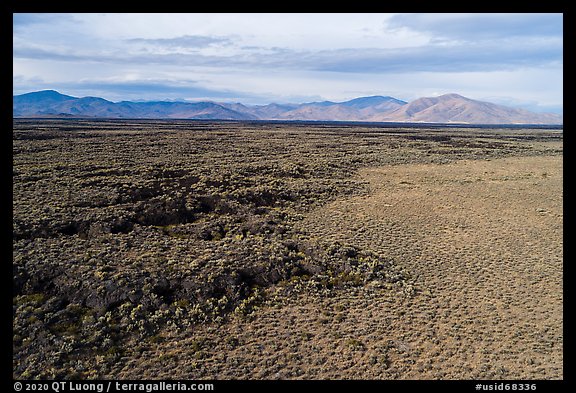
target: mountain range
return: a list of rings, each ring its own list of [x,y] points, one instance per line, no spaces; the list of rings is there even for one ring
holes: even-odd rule
[[[240,103],[194,102],[175,102],[161,101],[139,102],[123,101],[115,103],[98,97],[85,97],[79,98],[62,94],[52,89],[13,96],[13,117],[79,117],[102,118],[179,119],[235,120],[288,120],[343,121],[432,123],[501,124],[563,124],[563,115],[547,113],[536,113],[524,110],[471,99],[457,94],[446,94],[441,96],[419,98],[409,103],[389,96],[362,97],[343,102],[328,101],[294,104],[245,105]]]

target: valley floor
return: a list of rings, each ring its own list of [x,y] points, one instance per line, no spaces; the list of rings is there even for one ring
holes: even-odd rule
[[[196,331],[174,336],[113,372],[121,378],[227,378],[403,379],[562,379],[563,350],[562,245],[562,156],[537,156],[458,162],[445,165],[421,164],[363,169],[359,176],[370,183],[369,195],[339,199],[311,213],[301,225],[321,237],[371,248],[394,259],[414,275],[414,292],[382,290],[372,286],[336,291],[329,296],[316,296],[304,293],[282,305],[261,309],[251,321],[237,320],[223,327],[203,326]],[[201,348],[202,356],[193,357]]]
[[[113,120],[28,120],[13,121],[13,377],[17,379],[421,379],[526,380],[563,379],[563,133],[562,129],[381,127],[367,125]]]

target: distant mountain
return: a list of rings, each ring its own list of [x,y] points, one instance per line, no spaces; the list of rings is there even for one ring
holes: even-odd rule
[[[420,98],[389,113],[377,114],[369,119],[373,121],[405,122],[450,123],[489,124],[559,124],[563,122],[562,115],[534,113],[526,110],[498,105],[492,103],[474,100],[455,94],[447,94],[437,97],[430,97]]]
[[[220,103],[220,105],[233,110],[249,114],[257,119],[279,119],[282,113],[292,110],[298,107],[298,104],[278,104],[274,103],[265,105],[261,105],[247,106],[243,104],[239,103],[230,104],[228,103]]]
[[[115,103],[96,97],[90,97],[78,98],[64,95],[52,90],[13,96],[13,117],[42,117],[47,116],[52,117],[57,116],[68,117],[72,116],[83,117],[116,118],[171,118],[196,119],[246,120],[259,118],[247,113],[241,113],[212,102],[199,102],[195,103],[183,102],[134,102],[126,101]]]
[[[360,109],[372,108],[374,107],[390,109],[392,108],[396,109],[397,107],[402,106],[406,104],[406,102],[392,97],[386,96],[371,96],[367,97],[361,97],[350,100],[341,104],[347,107],[362,110]]]
[[[333,102],[329,101],[293,104],[244,105],[240,103],[190,102],[170,102],[166,101],[144,102],[123,101],[116,103],[97,97],[87,97],[79,98],[61,94],[53,90],[48,90],[13,96],[13,117],[88,117],[111,118],[149,118],[232,120],[294,120],[339,121],[408,122],[488,124],[559,124],[563,122],[562,116],[554,114],[539,114],[523,110],[470,99],[456,94],[448,94],[437,97],[420,98],[409,103],[387,96],[360,97],[344,102]]]
[[[57,103],[73,99],[75,99],[75,97],[70,96],[62,94],[54,90],[45,90],[43,91],[33,92],[15,96],[13,97],[14,103],[26,103],[30,104],[39,103],[43,104],[52,103]]]
[[[36,113],[40,115],[54,114],[50,108],[61,103],[76,98],[61,94],[53,90],[46,90],[43,91],[28,93],[16,96],[13,97],[13,117],[25,117],[32,113]]]
[[[292,110],[280,114],[279,119],[303,120],[354,121],[364,121],[377,114],[384,114],[392,111],[406,104],[406,102],[391,97],[373,96],[371,97],[362,97],[339,103],[332,102],[328,101],[313,103],[302,104]]]

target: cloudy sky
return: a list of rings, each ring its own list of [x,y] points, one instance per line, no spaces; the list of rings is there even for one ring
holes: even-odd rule
[[[77,14],[27,14],[13,14],[13,94],[48,89],[54,89],[73,96],[99,96],[112,101],[131,100],[208,100],[256,104],[318,101],[322,100],[343,101],[361,96],[388,95],[408,101],[421,97],[455,92],[468,97],[538,111],[562,112],[563,92],[563,14]]]

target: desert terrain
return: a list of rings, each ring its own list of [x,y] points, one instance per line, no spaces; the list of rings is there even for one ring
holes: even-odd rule
[[[13,378],[24,379],[372,379],[563,379],[563,130],[540,128],[384,127],[366,124],[96,120],[13,120]]]

